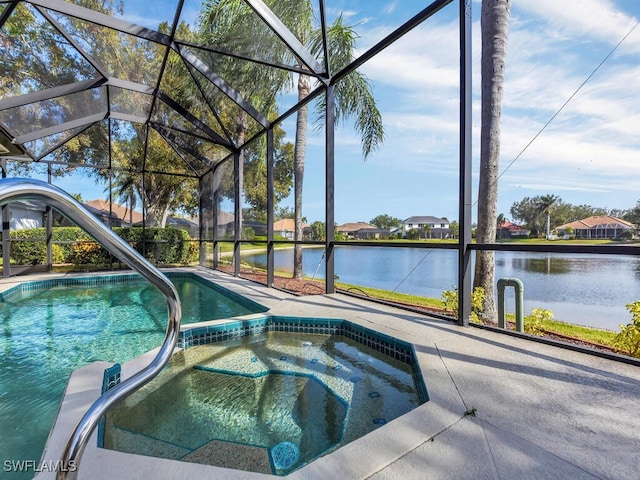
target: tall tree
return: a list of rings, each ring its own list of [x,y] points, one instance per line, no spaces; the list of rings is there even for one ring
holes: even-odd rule
[[[355,127],[361,137],[363,155],[365,159],[377,148],[384,138],[384,132],[381,115],[377,107],[368,79],[360,72],[354,71],[335,85],[335,114],[336,122],[348,117],[355,117]],[[306,104],[297,111],[294,162],[295,241],[302,241],[302,200],[308,124],[308,105]],[[341,16],[327,29],[328,54],[331,71],[337,72],[355,59],[354,53],[357,34],[351,26],[344,25]],[[322,29],[312,27],[312,16],[303,19],[309,21],[307,33],[305,39],[312,54],[319,56],[323,50]],[[299,74],[298,85],[298,100],[302,101],[310,94],[312,85],[309,76]],[[294,278],[302,278],[302,252],[301,245],[297,244],[294,249]],[[324,117],[325,103],[319,102],[318,120]]]
[[[125,203],[127,206],[129,221],[129,225],[133,225],[133,212],[137,206],[137,200],[139,193],[136,187],[140,182],[135,180],[132,174],[126,175],[122,172],[115,176],[115,177],[110,187],[105,188],[107,195],[110,188],[118,201]]]
[[[457,238],[459,234],[459,225],[457,221],[453,220],[450,222],[449,229],[451,233],[452,237],[453,238]]]
[[[370,224],[375,226],[378,228],[382,228],[390,230],[394,228],[400,227],[402,223],[401,219],[391,216],[387,214],[382,214],[377,216],[369,221]]]
[[[558,196],[552,194],[548,194],[540,197],[537,206],[538,211],[546,215],[546,234],[545,238],[548,240],[550,237],[550,226],[551,210],[554,204],[560,199]]]
[[[536,237],[541,230],[540,213],[538,209],[538,204],[539,196],[535,197],[526,197],[519,202],[514,202],[510,209],[510,212],[514,221],[525,225]]]
[[[282,63],[282,59],[290,55],[287,48],[272,34],[247,3],[242,0],[206,0],[203,4],[198,19],[198,32],[204,44],[216,46],[220,51],[232,50],[234,54],[275,64]],[[287,70],[267,66],[261,63],[241,60],[231,55],[216,55],[209,58],[210,63],[214,65],[216,75],[229,82],[232,88],[261,113],[267,116],[276,112],[275,100],[277,95],[292,83]],[[266,163],[264,154],[260,157],[243,147],[240,151],[240,158],[238,174],[241,189],[245,187],[245,180],[249,188],[244,192],[249,203],[256,209],[259,202],[266,209],[266,189],[261,195],[255,196],[256,186],[266,184]],[[235,115],[233,132],[236,145],[242,148],[250,132],[250,119],[246,110],[237,109],[230,115]],[[296,2],[292,0],[283,0],[272,4],[273,12],[279,17],[291,17]],[[278,194],[284,191],[289,192],[290,175],[285,174],[278,170],[276,201],[283,197]],[[287,163],[292,153],[282,151],[276,154],[275,162]],[[277,129],[275,138],[277,150],[280,145],[286,149],[286,145],[282,140],[281,129]],[[299,14],[304,17],[313,13],[309,4],[306,9],[302,9]],[[240,211],[240,228],[242,231],[242,211]],[[247,173],[247,168],[255,170]],[[262,202],[257,198],[262,196]]]
[[[498,234],[498,238],[502,239],[502,227],[503,225],[506,221],[504,214],[499,214],[497,217],[496,222],[496,226]]]
[[[640,200],[638,200],[636,204],[633,208],[626,212],[623,218],[625,220],[636,224],[640,224]]]
[[[478,197],[478,224],[476,238],[478,243],[494,243],[496,239],[496,231],[499,165],[501,121],[504,79],[511,0],[482,0],[481,15],[482,45],[481,62],[481,146]],[[493,251],[480,251],[476,252],[474,287],[483,287],[485,294],[480,318],[485,321],[494,321],[497,316],[494,296],[495,256]]]
[[[73,17],[59,16],[55,27],[42,15],[20,3],[3,28],[9,34],[1,39],[10,60],[0,65],[0,88],[0,97],[22,94],[98,77],[98,73],[60,33],[72,38],[112,77],[148,86],[156,80],[165,47],[121,34],[113,30]],[[185,177],[147,173],[141,171],[164,171],[168,173],[183,173],[188,170],[170,146],[144,123],[113,119],[109,123],[103,121],[83,130],[77,135],[71,131],[42,138],[28,148],[36,155],[45,155],[43,160],[69,165],[55,170],[55,175],[61,176],[78,170],[70,164],[86,164],[106,168],[89,170],[96,182],[106,182],[111,176],[106,167],[110,165],[119,167],[120,174],[126,170],[136,172],[116,180],[131,193],[133,188],[146,206],[147,225],[163,226],[170,210],[189,210],[197,205],[197,182]],[[111,99],[111,109],[143,117],[148,104],[148,97],[124,88],[103,86],[89,91],[60,96],[37,105],[39,122],[34,125],[32,120],[34,105],[28,105],[15,110],[14,123],[27,125],[27,132],[80,119],[96,113],[96,102]],[[80,5],[108,15],[124,14],[123,3],[112,0],[78,0]],[[165,85],[174,99],[186,99],[190,93],[185,86],[185,76],[176,75]],[[188,26],[182,25],[182,38],[189,38]],[[158,29],[166,33],[170,27],[163,23]],[[171,73],[175,62],[168,61],[167,71]],[[29,174],[26,162],[18,171]]]

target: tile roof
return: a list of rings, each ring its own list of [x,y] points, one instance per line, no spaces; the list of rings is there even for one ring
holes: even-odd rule
[[[607,228],[621,227],[622,228],[633,228],[634,224],[633,223],[610,216],[592,216],[556,227],[556,230],[564,230],[570,227],[574,229],[584,229]]]
[[[354,232],[363,229],[375,229],[376,227],[367,223],[363,222],[354,222],[350,223],[346,223],[336,227],[336,231],[341,232]]]
[[[276,221],[273,225],[274,231],[295,231],[295,223],[294,219],[286,218],[287,219],[283,219]]]
[[[283,219],[276,221],[273,225],[274,231],[288,231],[295,232],[295,219],[285,218],[287,219]],[[302,223],[302,229],[310,227],[306,223]]]
[[[504,222],[498,226],[499,228],[514,232],[517,231],[528,231],[530,230],[526,228],[508,221]]]
[[[448,221],[442,218],[437,217],[433,216],[413,216],[408,218],[403,221],[404,224],[411,223],[449,223]]]
[[[234,222],[235,218],[233,214],[222,210],[217,212],[216,217],[218,226],[219,225],[224,225],[229,224]]]
[[[143,214],[135,210],[131,211],[129,208],[116,203],[111,203],[111,212],[122,221],[128,223],[129,223],[131,219],[133,224],[138,223],[143,221]],[[105,200],[96,199],[85,202],[85,204],[103,212],[107,215],[110,213],[109,202]]]

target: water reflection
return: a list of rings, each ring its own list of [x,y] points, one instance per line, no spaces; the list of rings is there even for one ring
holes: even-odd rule
[[[531,273],[554,274],[563,274],[571,272],[574,267],[574,263],[572,260],[555,257],[552,257],[552,254],[548,254],[545,258],[515,258],[511,259],[512,265],[514,269]],[[496,260],[496,267],[502,266],[507,262],[502,260]]]
[[[640,258],[634,256],[521,252],[496,252],[496,281],[500,278],[518,278],[524,283],[525,315],[533,308],[551,309],[556,319],[572,323],[617,330],[620,324],[628,323],[630,316],[626,309],[626,304],[640,300]],[[403,248],[360,247],[338,247],[335,252],[335,270],[341,282],[356,285],[440,299],[443,291],[454,289],[457,284],[457,254],[454,250]],[[324,278],[323,249],[304,249],[303,254],[304,275]],[[275,256],[275,268],[279,271],[291,271],[293,262],[291,250],[277,250]],[[252,257],[247,261],[266,264],[266,257]],[[513,311],[513,300],[507,297],[507,311]]]
[[[632,268],[633,268],[633,272],[634,270],[636,280],[640,282],[640,259],[636,259],[634,256],[635,262]]]

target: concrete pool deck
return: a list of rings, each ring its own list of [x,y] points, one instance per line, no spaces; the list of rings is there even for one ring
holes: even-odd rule
[[[341,318],[413,342],[431,400],[359,439],[285,477],[296,480],[337,478],[382,480],[401,479],[637,479],[640,448],[640,367],[477,328],[465,328],[443,321],[339,294],[297,297],[207,269],[195,269],[202,275],[233,291],[265,305],[273,315]],[[135,478],[176,479],[262,479],[282,477],[123,453],[96,448],[92,438],[80,463],[79,478],[92,480]],[[43,457],[47,461],[57,461],[71,431],[88,406],[99,393],[104,362],[80,369],[72,376],[56,423]],[[148,354],[123,366],[123,378],[151,360]],[[50,472],[41,472],[36,479],[55,478]]]

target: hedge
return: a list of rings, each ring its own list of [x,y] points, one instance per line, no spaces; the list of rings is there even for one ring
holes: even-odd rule
[[[123,227],[117,227],[112,230],[121,237],[135,249],[153,263],[162,264],[187,264],[198,259],[198,243],[190,239],[188,232],[171,227],[161,228]],[[109,253],[96,242],[88,234],[78,227],[52,227],[52,249],[53,263],[72,263],[78,265],[88,264],[101,265],[109,264],[111,257]],[[20,265],[31,265],[42,264],[46,262],[46,228],[35,228],[11,231],[11,259],[13,263]]]

